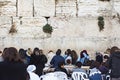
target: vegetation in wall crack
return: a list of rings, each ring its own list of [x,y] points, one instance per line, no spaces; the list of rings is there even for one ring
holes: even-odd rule
[[[120,24],[120,16],[118,12],[117,15],[118,21]]]
[[[98,20],[99,31],[102,31],[104,28],[105,22],[104,24],[104,19],[101,15],[100,17],[99,15]]]
[[[13,23],[9,31],[10,34],[18,33],[17,32],[15,23]]]
[[[53,30],[52,26],[51,25],[47,23],[44,27],[43,25],[43,32],[51,34]]]
[[[101,15],[100,17],[99,15],[98,20],[104,20],[104,19]]]

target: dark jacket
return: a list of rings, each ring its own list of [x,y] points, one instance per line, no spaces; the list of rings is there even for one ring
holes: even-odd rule
[[[116,53],[112,53],[108,61],[109,69],[111,69],[111,76],[112,78],[116,78],[120,77],[120,52],[114,52]]]
[[[62,56],[58,55],[55,55],[52,59],[50,63],[52,65],[53,65],[54,68],[58,68],[58,63],[60,62],[64,62],[65,64],[65,60]]]
[[[37,55],[33,54],[31,55],[30,64],[34,64],[36,67],[36,75],[37,73],[40,77],[42,74],[44,66],[45,68],[45,63],[47,63],[47,59],[45,55]]]
[[[106,66],[100,66],[99,69],[100,70],[102,74],[107,74],[109,70]]]
[[[9,62],[3,61],[5,62],[0,62],[0,80],[26,80],[28,75],[27,70],[26,72],[26,68],[27,66],[23,63],[13,62]]]
[[[96,61],[100,63],[100,65],[103,61],[103,56],[104,55],[100,54],[96,56]]]

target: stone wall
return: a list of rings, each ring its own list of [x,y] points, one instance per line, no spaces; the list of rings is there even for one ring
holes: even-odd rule
[[[119,10],[120,5],[120,1],[118,0],[112,0],[109,2],[106,1],[104,2],[96,0],[44,0],[1,0],[0,3],[0,49],[11,46],[14,46],[18,48],[23,48],[27,49],[29,47],[33,49],[34,47],[38,47],[42,49],[44,49],[45,53],[49,50],[51,49],[55,51],[59,48],[64,52],[65,50],[69,48],[74,49],[79,53],[81,50],[86,49],[91,56],[93,58],[95,57],[93,56],[96,51],[104,52],[107,48],[109,48],[113,46],[119,46],[120,48],[120,38],[119,34],[120,34],[119,30],[120,22],[120,18],[119,13],[120,15],[120,8]],[[52,35],[48,35],[46,34],[42,31],[42,27],[47,23],[45,17],[45,16],[49,16],[50,17],[48,22],[53,28],[54,29]],[[104,28],[105,27],[103,31],[99,31],[98,22],[98,16],[103,16],[104,18],[105,24]],[[9,31],[11,27],[14,23],[17,31],[17,33],[11,34],[10,35]]]

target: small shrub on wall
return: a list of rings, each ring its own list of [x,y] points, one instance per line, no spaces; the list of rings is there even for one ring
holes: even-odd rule
[[[105,22],[104,24],[104,19],[101,15],[100,17],[99,15],[98,20],[99,31],[102,31],[104,28]]]
[[[100,17],[99,15],[98,20],[104,20],[104,19],[101,15]]]
[[[43,32],[51,34],[53,30],[52,26],[51,25],[47,23],[44,27],[43,25]]]
[[[13,23],[9,31],[9,33],[13,35],[15,33],[17,33],[16,27],[15,23]]]

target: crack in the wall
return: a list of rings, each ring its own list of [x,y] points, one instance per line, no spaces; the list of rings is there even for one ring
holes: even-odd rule
[[[118,12],[117,15],[118,21],[120,24],[120,14]]]
[[[16,0],[16,18],[18,15],[18,0]]]
[[[70,9],[71,6],[72,8],[75,7],[74,10],[76,13],[72,14],[75,15],[77,17],[78,17],[79,11],[80,4],[79,6],[80,3],[79,0],[55,0],[55,16],[59,15],[63,16],[66,15],[70,15],[71,17],[71,13],[69,11],[71,11],[71,7]],[[98,14],[102,15],[107,16],[111,16],[112,12],[113,4],[114,4],[114,0],[109,1],[111,2],[103,2],[103,4],[107,5],[105,4],[109,4],[106,6],[110,6],[109,7],[101,8],[98,9]],[[66,8],[69,7],[69,9],[68,13],[65,9]],[[94,4],[92,4],[92,2],[87,3],[90,4],[94,6]],[[69,1],[71,5],[66,5],[67,4],[69,3]],[[84,4],[88,4],[86,3],[81,3]],[[92,10],[89,11],[92,12]],[[111,7],[110,9],[108,8]],[[72,3],[73,4],[71,4],[71,3]],[[74,3],[75,3],[75,4],[74,5]],[[96,4],[97,6],[97,3]],[[100,5],[100,4],[99,3],[99,5]],[[82,7],[83,7],[83,6],[82,5]],[[61,11],[60,12],[60,10],[61,10]],[[66,11],[66,12],[65,13],[65,11]],[[83,12],[84,14],[84,11]],[[87,12],[87,14],[88,14],[88,13]],[[91,16],[91,13],[90,14]],[[100,14],[100,13],[101,13],[102,14]]]
[[[33,18],[35,15],[35,5],[34,2],[35,4],[34,0],[33,1]]]
[[[76,17],[78,17],[78,12],[79,8],[78,10],[78,4],[77,0],[76,1]]]

